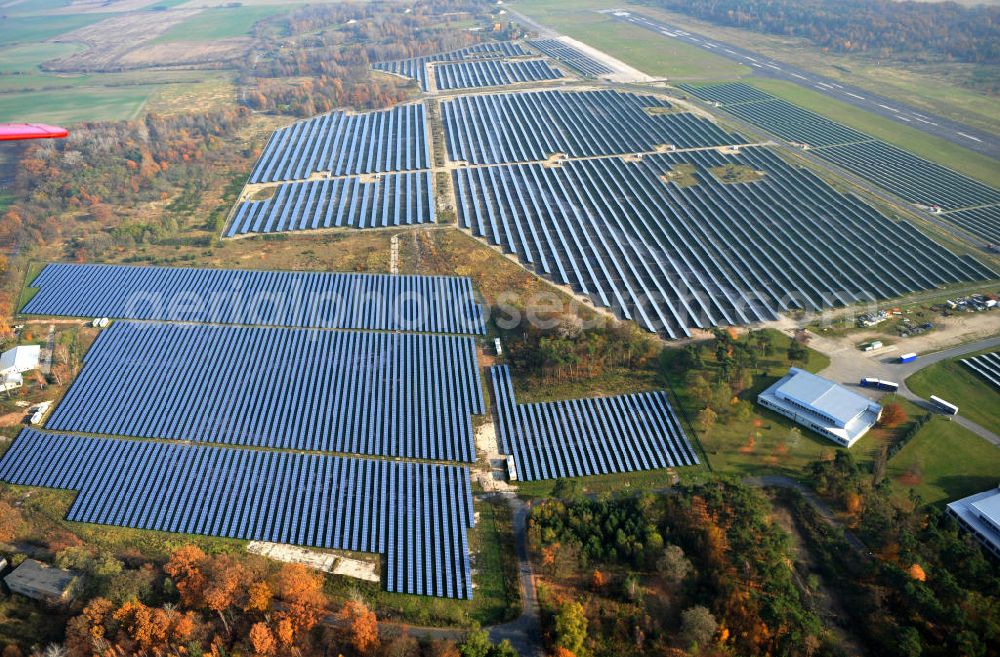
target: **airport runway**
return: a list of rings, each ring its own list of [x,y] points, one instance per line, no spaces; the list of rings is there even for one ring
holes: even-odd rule
[[[705,49],[714,54],[751,67],[754,75],[788,81],[834,98],[840,101],[893,120],[950,142],[996,159],[1000,159],[1000,142],[996,135],[944,118],[919,112],[910,106],[876,95],[856,87],[841,84],[829,78],[772,59],[748,50],[694,33],[672,25],[636,13],[609,9],[601,12],[621,21],[629,22],[660,34],[665,38],[677,39]]]

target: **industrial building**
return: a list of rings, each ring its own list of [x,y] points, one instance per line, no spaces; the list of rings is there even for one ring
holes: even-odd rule
[[[788,417],[797,423],[818,433],[844,447],[850,447],[868,431],[878,420],[881,414],[881,406],[833,382],[798,368],[791,368],[788,373],[758,396],[758,404]]]
[[[23,385],[22,373],[38,368],[40,357],[40,347],[36,345],[28,345],[15,347],[0,354],[0,392],[16,389]]]
[[[32,559],[27,559],[3,579],[5,583],[12,593],[16,593],[34,599],[52,603],[59,603],[69,601],[72,597],[72,588],[78,576],[75,572],[50,566]]]
[[[964,528],[973,533],[983,546],[995,556],[1000,558],[1000,488],[995,488],[956,501],[948,504],[947,509],[949,514],[955,517]]]

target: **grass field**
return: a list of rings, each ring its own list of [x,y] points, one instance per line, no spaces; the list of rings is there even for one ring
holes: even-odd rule
[[[887,473],[900,497],[907,495],[910,489],[915,489],[926,504],[940,504],[997,486],[1000,481],[1000,449],[957,424],[939,416],[923,427],[917,435],[898,453],[889,461]]]
[[[0,94],[0,116],[14,120],[19,117],[23,120],[30,116],[31,121],[64,124],[86,121],[119,120],[135,118],[142,110],[149,95],[157,89],[156,85],[117,87],[81,87],[76,89],[21,93]]]
[[[707,78],[716,79],[749,74],[749,68],[706,52],[702,49],[669,39],[639,27],[617,21],[607,16],[596,13],[595,9],[606,9],[608,4],[589,0],[570,4],[563,0],[529,0],[517,3],[517,10],[542,23],[613,56],[651,76],[680,80]]]
[[[938,362],[915,373],[906,380],[907,387],[916,394],[926,399],[935,394],[953,403],[959,407],[961,415],[982,426],[996,430],[1000,425],[1000,392],[956,359]],[[997,473],[1000,477],[1000,468]]]
[[[300,5],[297,4],[282,4],[247,7],[219,7],[209,8],[194,15],[148,43],[152,44],[157,43],[183,41],[187,42],[210,41],[225,38],[247,36],[255,22],[272,15],[288,11]]]
[[[1000,169],[995,160],[891,120],[832,99],[826,95],[805,89],[798,85],[783,81],[747,77],[746,82],[797,105],[862,131],[883,140],[995,186],[1000,186]]]
[[[110,17],[115,14],[94,14],[74,14],[54,16],[17,16],[0,18],[0,46],[31,43],[51,38]]]

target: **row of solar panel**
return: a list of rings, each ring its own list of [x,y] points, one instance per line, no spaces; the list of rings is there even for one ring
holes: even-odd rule
[[[470,279],[462,277],[404,276],[319,272],[296,272],[140,267],[101,265],[48,264],[30,285],[39,289],[21,311],[28,314],[216,323],[338,329],[384,330],[484,334],[485,327],[481,308],[475,301]]]
[[[252,450],[56,435],[25,429],[0,460],[0,480],[13,484],[79,490],[66,518],[75,521],[163,531],[265,541],[384,554],[386,559],[385,581],[389,591],[467,599],[473,597],[467,531],[474,523],[469,472],[461,467]]]
[[[476,164],[540,161],[560,153],[573,157],[621,154],[651,151],[662,145],[671,145],[682,148],[743,143],[743,138],[726,132],[708,120],[686,113],[669,113],[670,104],[658,98],[603,90],[578,92],[553,91],[465,96],[442,102],[441,107],[449,159]]]
[[[559,69],[551,66],[543,60],[524,60],[508,61],[489,60],[485,61],[450,62],[436,65],[434,69],[436,87],[440,90],[450,90],[482,87],[503,86],[516,83],[544,81],[558,79],[564,77]]]
[[[984,239],[994,245],[1000,244],[1000,204],[966,209],[950,211],[940,215],[944,219],[958,226],[968,232]]]
[[[435,217],[431,172],[382,174],[372,183],[356,177],[317,181],[288,183],[279,185],[270,199],[259,201],[245,201],[238,204],[234,217],[226,232],[226,237],[251,233],[267,233],[339,227],[368,228],[434,223]]]
[[[776,312],[799,308],[814,310],[866,300],[892,297],[957,281],[993,279],[996,275],[971,257],[956,257],[904,222],[893,222],[852,196],[842,195],[805,169],[790,167],[765,147],[744,147],[738,156],[709,150],[647,155],[639,163],[612,158],[571,161],[554,168],[533,164],[457,169],[454,174],[460,226],[516,255],[524,265],[590,296],[596,304],[613,309],[618,316],[673,338],[688,334],[688,326],[704,327],[774,319]],[[724,183],[709,170],[722,165],[738,165],[764,175],[756,182]],[[671,175],[682,164],[693,168],[689,185]],[[901,249],[872,249],[872,244],[905,244]]]
[[[274,182],[305,179],[315,172],[329,172],[335,176],[424,169],[429,167],[430,161],[424,104],[418,103],[398,106],[386,110],[354,114],[335,112],[300,121],[274,132],[249,177],[249,183]]]
[[[486,42],[455,50],[426,56],[376,63],[372,65],[374,69],[398,75],[416,80],[423,91],[428,91],[426,64],[433,62],[442,62],[492,58],[525,56],[530,54],[518,43],[507,41]]]
[[[47,423],[47,428],[75,432],[280,448],[473,462],[475,455],[470,414],[484,413],[475,345],[471,337],[452,336],[116,322],[101,334],[85,358],[85,366]]]
[[[636,471],[697,464],[698,460],[664,392],[656,392],[610,397],[527,404],[517,404],[508,366],[497,366],[490,369],[496,403],[496,423],[502,451],[513,456],[518,478],[527,481]]]
[[[814,154],[884,188],[913,203],[950,209],[1000,203],[1000,191],[973,179],[814,113],[793,105],[743,83],[726,83],[706,86],[678,85],[699,98],[722,104],[726,111],[785,139],[815,147]],[[970,232],[986,239],[993,240],[1000,227],[991,226],[986,230],[978,230],[975,224],[956,223]]]
[[[992,352],[960,360],[967,367],[981,376],[994,386],[1000,389],[1000,352]]]
[[[587,76],[596,77],[612,73],[612,70],[600,62],[585,54],[577,48],[557,39],[537,39],[529,41],[529,44],[547,56],[558,60]]]

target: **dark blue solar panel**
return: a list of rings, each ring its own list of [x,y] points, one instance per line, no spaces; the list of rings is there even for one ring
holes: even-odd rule
[[[433,68],[437,88],[441,90],[449,90],[482,87],[502,86],[518,83],[559,79],[563,77],[562,71],[541,60],[492,61],[453,62],[436,64]]]
[[[462,467],[327,456],[60,435],[24,429],[0,461],[0,480],[10,483],[80,491],[66,518],[73,521],[164,531],[304,545],[319,548],[386,553],[386,587],[391,591],[445,597],[472,598],[472,589],[466,533],[475,523],[466,506],[471,500],[470,472]],[[386,542],[384,534],[386,523],[395,523],[401,530]],[[400,558],[414,545],[423,546],[415,559]],[[413,574],[443,572],[445,576],[413,580]],[[358,531],[371,521],[371,532]],[[427,486],[411,486],[419,480]],[[321,520],[317,527],[309,518]]]
[[[403,276],[365,274],[199,269],[94,265],[48,264],[31,284],[39,290],[21,311],[30,314],[177,321],[318,328],[415,331],[441,333],[485,333],[482,312],[475,300],[470,279],[458,277]]]
[[[517,404],[508,366],[497,366],[490,369],[496,401],[495,411],[501,452],[513,456],[518,478],[525,481],[615,473],[698,464],[698,459],[663,391],[611,397],[528,404]]]
[[[456,336],[116,322],[99,336],[85,358],[83,370],[49,420],[49,429],[99,434],[196,441],[316,451],[327,451],[474,462],[476,457],[470,415],[484,413],[474,339]]]

